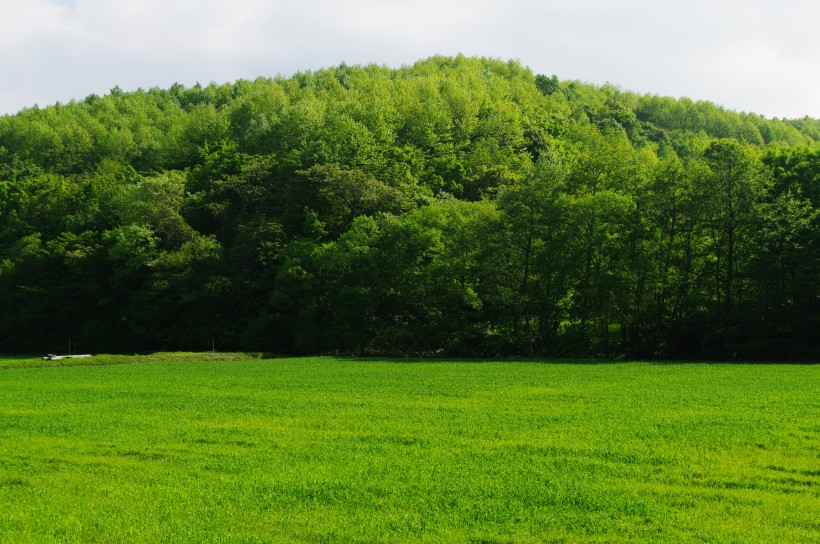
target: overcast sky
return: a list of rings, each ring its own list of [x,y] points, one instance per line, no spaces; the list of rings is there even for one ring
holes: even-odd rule
[[[538,73],[600,84],[609,82],[629,91],[710,100],[733,110],[750,111],[770,117],[820,117],[820,0],[395,0],[0,0],[0,114],[15,112],[24,107],[81,99],[91,93],[104,94],[117,85],[124,90],[210,82],[222,83],[339,65],[375,63],[398,67],[435,54],[481,56],[518,60]]]

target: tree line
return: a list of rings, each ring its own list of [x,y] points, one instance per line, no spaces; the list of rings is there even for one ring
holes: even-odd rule
[[[254,350],[281,353],[410,354],[452,356],[532,355],[673,358],[819,359],[819,275],[820,119],[780,120],[726,110],[711,103],[646,95],[534,74],[517,62],[460,57],[435,57],[398,69],[349,65],[273,79],[109,93],[0,118],[0,352],[58,351],[69,336],[80,351],[113,352],[190,349]]]

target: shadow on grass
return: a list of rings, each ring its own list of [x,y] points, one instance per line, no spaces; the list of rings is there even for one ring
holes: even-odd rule
[[[136,364],[157,364],[199,362],[232,362],[267,359],[272,358],[272,354],[256,352],[158,352],[147,354],[98,354],[85,358],[69,358],[54,360],[44,360],[42,356],[20,355],[0,355],[0,370],[9,369],[80,366],[98,366]]]
[[[159,364],[205,362],[237,362],[241,361],[301,359],[319,357],[345,362],[406,364],[449,364],[454,363],[477,364],[489,364],[522,363],[526,364],[606,366],[626,364],[636,364],[662,366],[699,365],[796,365],[804,366],[820,364],[818,361],[699,360],[661,360],[616,358],[610,359],[594,358],[548,357],[476,357],[472,358],[458,357],[362,356],[346,355],[294,356],[262,352],[158,352],[147,354],[100,354],[81,359],[43,360],[41,356],[33,355],[9,354],[0,355],[0,370],[30,368],[77,366],[96,366],[134,364]]]
[[[517,363],[563,365],[604,365],[637,364],[664,366],[689,365],[819,365],[820,361],[774,361],[752,360],[682,360],[666,359],[662,360],[642,359],[610,358],[612,359],[545,357],[494,357],[472,358],[444,357],[434,357],[368,356],[332,356],[343,361],[363,362],[422,363],[459,363],[482,364]]]
[[[586,365],[605,365],[632,362],[632,361],[609,360],[603,359],[573,358],[501,357],[477,357],[473,358],[459,357],[413,357],[391,356],[333,356],[339,360],[357,362],[388,362],[400,364],[409,363],[435,363],[439,364],[454,363],[485,364],[512,363],[559,364]]]

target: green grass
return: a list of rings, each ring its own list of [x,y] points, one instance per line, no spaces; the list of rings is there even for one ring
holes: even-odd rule
[[[209,361],[207,355],[163,355],[128,364],[40,367],[34,359],[0,360],[0,418],[0,542],[362,542],[459,542],[470,543],[601,542],[816,543],[820,537],[820,366],[713,364],[571,364],[524,362],[415,362],[324,358],[258,360],[242,355]]]
[[[122,355],[98,354],[88,358],[70,358],[54,360],[45,360],[40,356],[6,356],[0,355],[0,369],[45,367],[68,366],[95,366],[119,364],[136,364],[207,361],[233,361],[263,358],[264,354],[260,353],[222,353],[200,352],[160,352],[143,355]]]

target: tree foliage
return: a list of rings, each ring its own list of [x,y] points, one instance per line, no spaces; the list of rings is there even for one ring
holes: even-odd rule
[[[109,95],[0,117],[0,339],[0,351],[55,351],[70,338],[88,351],[179,349],[248,349],[287,353],[329,352],[479,356],[497,354],[818,359],[820,320],[819,264],[820,120],[782,120],[729,111],[710,103],[637,94],[532,73],[517,61],[438,56],[398,69],[346,65],[282,78],[124,92],[115,87]]]

